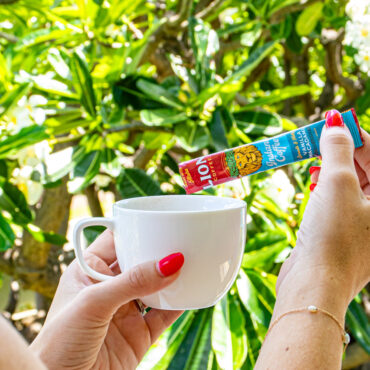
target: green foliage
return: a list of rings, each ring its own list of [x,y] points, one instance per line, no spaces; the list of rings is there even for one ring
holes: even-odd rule
[[[330,95],[324,87],[328,74],[333,78],[342,71],[354,81],[363,81],[367,76],[357,69],[354,57],[358,50],[346,46],[347,52],[338,71],[328,71],[328,57],[321,33],[324,28],[339,32],[347,20],[343,2],[329,0],[305,6],[299,0],[194,1],[188,17],[173,22],[181,7],[178,1],[161,2],[109,0],[59,1],[44,0],[35,5],[31,0],[18,0],[0,8],[0,252],[10,248],[28,232],[38,242],[62,246],[66,241],[65,236],[36,226],[39,207],[45,206],[41,192],[35,200],[36,189],[53,189],[67,185],[70,194],[79,194],[92,186],[99,191],[113,191],[118,199],[163,194],[185,194],[178,173],[178,163],[208,152],[214,152],[291,130],[327,108],[356,105],[362,126],[369,127],[369,80],[350,100],[346,88],[334,89],[334,84],[341,86],[345,78],[330,82],[332,98],[323,103]],[[292,165],[287,175],[282,171],[259,174],[208,190],[208,194],[237,197],[246,201],[248,208],[248,235],[241,269],[232,290],[214,307],[186,313],[162,335],[146,356],[139,369],[253,369],[271,317],[275,299],[275,283],[281,265],[296,243],[296,233],[308,199],[308,163]],[[347,315],[347,322],[353,336],[369,353],[369,329],[360,300],[352,302]],[[99,226],[85,229],[85,235],[90,243],[103,231]]]

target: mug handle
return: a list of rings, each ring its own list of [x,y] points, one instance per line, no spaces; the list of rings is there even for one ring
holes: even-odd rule
[[[81,235],[84,228],[91,226],[105,226],[113,232],[114,230],[114,220],[112,219],[100,217],[94,218],[88,218],[80,220],[74,227],[73,236],[73,241],[76,257],[81,268],[87,275],[96,280],[101,281],[107,280],[113,277],[105,274],[100,273],[96,271],[89,266],[84,259],[83,253],[83,249],[81,243]]]

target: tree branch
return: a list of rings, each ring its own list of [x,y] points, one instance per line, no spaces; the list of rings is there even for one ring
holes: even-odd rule
[[[10,42],[15,43],[18,41],[18,37],[15,36],[11,34],[5,33],[7,32],[1,32],[0,30],[0,38],[6,39],[6,40]],[[1,5],[1,1],[0,3]]]
[[[363,83],[359,80],[353,80],[349,78],[343,76],[342,68],[341,64],[342,60],[342,41],[344,37],[344,29],[338,32],[334,30],[324,29],[322,33],[321,41],[326,51],[325,60],[326,69],[328,76],[332,82],[337,84],[341,86],[345,89],[347,97],[349,102],[352,102],[358,98],[361,94],[363,90]]]
[[[0,0],[0,5],[6,5],[13,4],[19,1],[20,0]]]
[[[156,126],[148,126],[140,122],[136,121],[132,122],[134,123],[131,123],[116,127],[106,130],[107,133],[117,132],[126,131],[138,131],[136,130],[142,131],[163,132],[169,133],[172,132],[170,129],[164,127]]]
[[[95,190],[95,185],[91,183],[84,191],[85,195],[86,195],[91,213],[93,217],[104,217],[103,211],[96,191]]]
[[[205,8],[196,14],[195,17],[201,19],[205,19],[211,16],[216,13],[223,4],[224,2],[224,0],[215,0],[212,2]]]
[[[176,36],[182,29],[186,27],[186,23],[184,23],[190,15],[191,10],[192,8],[193,0],[182,0],[179,9],[180,9],[178,14],[166,17],[163,22],[154,33],[150,36],[149,41],[145,50],[142,56],[139,64],[141,64],[148,60],[151,55],[155,53],[156,50],[164,39],[170,35]]]
[[[68,192],[67,187],[67,179],[66,177],[62,179],[62,185],[44,190],[41,206],[36,212],[35,225],[41,228],[41,230],[50,231],[57,233],[63,220],[65,214],[69,208],[71,200],[71,196]],[[28,232],[24,232],[21,251],[21,259],[20,264],[31,267],[36,269],[45,268],[47,263],[49,251],[51,246],[48,242],[37,242]],[[49,214],[52,210],[52,215]]]
[[[310,80],[309,69],[309,58],[308,51],[309,45],[305,45],[303,52],[300,54],[291,53],[294,59],[297,67],[297,81],[298,85],[304,84],[309,85]],[[315,113],[315,106],[310,93],[307,93],[299,97],[299,99],[304,109],[304,113],[306,117],[308,117]]]
[[[145,169],[145,168],[147,164],[152,158],[156,152],[156,150],[154,150],[146,149],[144,146],[138,153],[135,158],[134,160],[134,164],[135,168]]]
[[[262,77],[263,77],[270,67],[271,63],[269,57],[265,57],[258,66],[254,69],[253,73],[249,75],[245,82],[243,86],[243,90],[247,90],[253,83],[257,81]]]
[[[284,86],[290,86],[292,85],[291,66],[291,53],[285,44],[283,44],[284,50],[283,59],[284,57],[284,75],[285,73],[284,80]],[[290,98],[284,101],[283,114],[289,116],[290,116],[292,112],[293,100],[294,99]]]

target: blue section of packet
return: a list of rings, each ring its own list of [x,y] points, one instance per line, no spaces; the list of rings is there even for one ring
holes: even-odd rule
[[[325,119],[300,128],[280,135],[272,138],[253,143],[253,144],[262,154],[262,163],[259,169],[253,173],[256,173],[264,171],[291,163],[315,157],[320,156],[320,138],[322,130],[325,124]],[[341,114],[344,122],[349,129],[354,141],[355,148],[363,146],[358,124],[357,124],[354,111],[350,110]]]

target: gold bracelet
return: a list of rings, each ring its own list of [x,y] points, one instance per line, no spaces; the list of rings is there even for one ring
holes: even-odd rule
[[[290,314],[295,313],[308,311],[312,314],[318,313],[319,312],[331,318],[337,325],[340,329],[341,331],[342,341],[344,345],[344,352],[350,342],[350,337],[349,335],[339,321],[334,315],[327,311],[323,309],[317,307],[313,305],[309,306],[295,309],[288,311],[279,316],[270,326],[266,334],[266,338],[276,324],[284,317]]]

